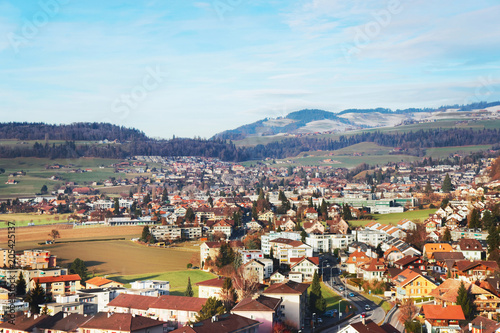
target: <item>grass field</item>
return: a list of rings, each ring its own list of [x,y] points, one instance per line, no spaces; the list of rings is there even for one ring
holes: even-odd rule
[[[188,278],[190,278],[195,297],[198,297],[198,288],[195,284],[199,282],[215,278],[216,276],[210,273],[198,270],[181,270],[177,271],[172,271],[157,273],[148,273],[132,275],[120,275],[108,276],[112,279],[126,284],[127,288],[130,283],[137,280],[156,279],[169,281],[170,287],[170,295],[174,295],[183,296],[187,286]]]
[[[326,310],[339,309],[339,301],[340,303],[340,311],[344,314],[347,308],[347,310],[352,311],[352,309],[350,309],[350,303],[334,292],[329,288],[322,282],[321,283],[321,288],[322,296],[325,298],[326,302]]]
[[[381,214],[373,214],[375,222],[376,221],[383,224],[389,224],[396,225],[400,221],[404,219],[408,219],[413,221],[418,219],[422,222],[431,214],[435,213],[437,209],[425,209],[423,210],[408,211],[403,213]],[[373,221],[373,220],[350,220],[349,223],[353,226],[363,226]]]
[[[66,222],[70,214],[46,215],[41,215],[34,213],[15,213],[13,214],[0,214],[0,228],[4,228],[7,227],[7,221],[15,222],[17,227],[23,226],[27,226],[31,221],[36,225],[53,224],[62,223]]]

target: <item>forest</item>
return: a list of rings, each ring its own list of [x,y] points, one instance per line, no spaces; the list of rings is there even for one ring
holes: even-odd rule
[[[15,126],[11,122],[10,126],[1,125],[8,129],[0,132],[3,139],[39,140],[32,145],[0,145],[0,158],[31,157],[62,158],[95,157],[108,158],[124,158],[137,155],[162,156],[194,156],[218,158],[224,161],[237,162],[270,158],[280,159],[295,156],[302,152],[314,150],[336,150],[363,142],[373,142],[383,146],[397,148],[393,153],[423,156],[426,148],[477,145],[497,145],[500,141],[500,129],[437,129],[423,130],[401,133],[366,132],[348,136],[341,136],[337,139],[312,137],[289,138],[281,141],[253,147],[236,147],[231,141],[219,139],[198,139],[176,138],[168,140],[158,140],[150,139],[138,130],[125,128],[109,124],[97,124],[85,123],[58,126],[54,125],[18,123],[23,125]],[[102,140],[104,139],[119,141],[114,143],[101,144],[92,142],[76,143],[75,140]],[[48,128],[51,128],[50,139],[57,138],[66,142],[60,143],[48,143],[44,141]],[[14,131],[17,126],[20,131]]]

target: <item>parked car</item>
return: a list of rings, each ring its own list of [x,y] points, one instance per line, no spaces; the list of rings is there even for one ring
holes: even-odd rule
[[[318,317],[317,319],[317,323],[320,324],[324,323],[323,322],[322,318]]]
[[[324,315],[324,316],[329,317],[333,317],[334,315],[334,310],[329,310],[325,312]]]
[[[344,287],[343,286],[339,286],[339,290],[342,291],[344,290]]]
[[[350,294],[349,292],[349,297],[355,297],[355,295],[352,291]]]
[[[365,310],[367,311],[371,309],[369,305],[367,303],[365,306]]]

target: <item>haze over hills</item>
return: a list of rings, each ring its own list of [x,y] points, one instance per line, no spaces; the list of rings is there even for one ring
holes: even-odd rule
[[[280,134],[298,134],[332,132],[342,132],[353,130],[401,125],[422,122],[449,119],[492,118],[497,118],[500,114],[500,102],[485,103],[484,102],[465,105],[442,106],[436,109],[425,108],[419,109],[414,108],[394,111],[386,108],[364,109],[350,109],[337,113],[314,109],[307,109],[293,112],[284,117],[274,118],[266,118],[258,121],[216,134],[214,138],[237,140],[252,136],[268,136]]]

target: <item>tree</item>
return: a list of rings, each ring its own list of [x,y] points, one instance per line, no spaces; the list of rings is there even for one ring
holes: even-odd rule
[[[442,186],[442,191],[445,193],[449,193],[453,190],[453,186],[451,180],[451,179],[448,173],[447,173],[443,181]]]
[[[461,281],[457,294],[456,304],[461,306],[466,320],[468,320],[472,319],[473,313],[473,304],[471,298],[468,291],[467,290],[463,281]]]
[[[219,300],[214,297],[209,297],[206,302],[202,307],[199,313],[196,317],[197,322],[205,320],[210,318],[216,315],[224,314],[225,313],[225,309],[223,303]]]
[[[480,214],[478,209],[474,208],[468,217],[468,222],[469,228],[481,228]]]
[[[41,188],[41,192],[42,196],[43,194],[47,194],[48,193],[48,189],[46,185],[44,184]]]
[[[213,199],[210,195],[207,201],[209,205],[213,208]]]
[[[495,218],[492,214],[491,211],[486,209],[483,213],[482,221],[482,225],[484,229],[489,229],[491,225],[495,224]]]
[[[162,201],[166,203],[167,202],[169,201],[168,194],[168,192],[166,188],[164,188],[162,194]]]
[[[411,322],[413,318],[417,313],[417,308],[414,304],[413,302],[414,301],[409,298],[403,300],[400,307],[399,306],[400,315],[400,319],[399,317],[400,322],[404,325],[409,322]]]
[[[342,218],[346,221],[351,220],[353,219],[349,205],[345,204],[344,203],[342,210]]]
[[[237,297],[240,301],[245,298],[251,296],[257,292],[260,285],[256,271],[246,272],[244,268],[245,267],[241,267],[235,271],[232,276],[232,285],[235,291],[236,291]]]
[[[232,282],[231,278],[225,278],[222,288],[220,292],[220,298],[223,303],[226,310],[227,311],[229,311],[234,305],[237,299],[237,296],[234,288]]]
[[[426,185],[424,190],[427,195],[431,194],[432,192],[432,187],[430,181],[430,177],[427,181]]]
[[[227,242],[222,242],[220,248],[219,253],[215,260],[215,264],[218,268],[222,268],[222,267],[227,265],[233,263],[235,259],[235,255],[234,251]]]
[[[151,236],[150,231],[148,226],[144,226],[143,229],[142,234],[140,240],[144,242],[148,242],[150,240]]]
[[[24,296],[26,293],[26,282],[22,273],[21,271],[19,274],[18,280],[16,282],[16,295],[19,296]]]
[[[446,227],[443,233],[441,241],[442,240],[444,242],[451,242],[452,239],[450,229]]]
[[[46,296],[45,291],[41,286],[38,281],[39,280],[36,280],[35,287],[30,291],[26,297],[26,302],[30,303],[29,304],[30,312],[33,314],[38,314],[40,313],[40,309],[39,305],[44,304],[46,301]]]
[[[488,232],[487,240],[488,248],[488,252],[490,253],[496,249],[497,251],[500,244],[500,236],[499,232],[500,232],[494,224],[492,224],[489,229]]]
[[[194,296],[194,292],[192,287],[190,277],[188,277],[188,282],[187,287],[185,292],[185,296],[189,297],[193,297]]]
[[[306,238],[307,236],[307,234],[303,229],[300,235],[301,237],[301,242],[304,243],[305,243]]]
[[[53,229],[49,234],[49,235],[52,239],[53,243],[56,241],[54,240],[61,237],[59,231],[55,229]]]
[[[86,266],[84,261],[78,258],[76,258],[70,266],[70,272],[73,274],[78,274],[83,281],[87,280],[88,278],[88,270]]]
[[[309,300],[309,304],[310,312],[313,313],[321,314],[325,311],[326,307],[326,301],[323,296],[321,291],[321,287],[318,274],[317,271],[315,271],[312,282]]]
[[[192,208],[190,207],[186,210],[185,217],[186,221],[192,222],[195,220],[195,216],[196,217],[194,212]]]
[[[422,324],[419,322],[421,321],[413,320],[411,321],[409,321],[404,324],[405,330],[406,332],[411,333],[418,333],[422,332]]]
[[[119,198],[115,198],[114,201],[114,209],[113,214],[116,215],[120,215],[120,211]]]

